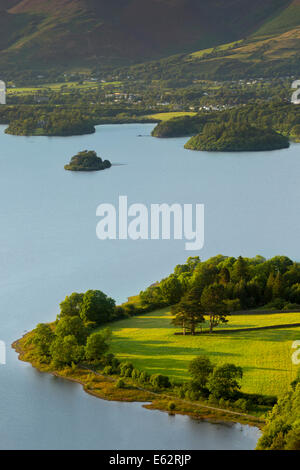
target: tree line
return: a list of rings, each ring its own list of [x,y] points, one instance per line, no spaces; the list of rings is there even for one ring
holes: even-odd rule
[[[300,264],[284,256],[277,256],[268,260],[260,256],[249,258],[240,257],[236,258],[219,255],[202,262],[198,257],[190,257],[185,264],[176,266],[173,273],[166,278],[143,291],[139,294],[140,306],[148,311],[172,305],[173,320],[174,324],[181,327],[183,334],[195,334],[198,326],[202,327],[208,319],[210,333],[217,326],[228,321],[228,314],[235,311],[253,309],[263,307],[267,309],[286,310],[292,310],[300,308]]]

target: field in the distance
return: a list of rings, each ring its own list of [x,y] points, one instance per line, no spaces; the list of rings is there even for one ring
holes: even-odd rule
[[[166,121],[176,117],[189,116],[193,116],[197,114],[196,112],[187,112],[182,111],[178,112],[172,112],[158,113],[151,115],[147,115],[143,117],[147,118],[156,119],[162,121]]]
[[[161,373],[179,379],[188,379],[187,367],[190,361],[197,355],[208,355],[212,361],[219,364],[227,362],[234,363],[242,367],[244,371],[242,386],[243,391],[247,392],[269,394],[282,394],[296,375],[297,367],[292,362],[292,343],[300,338],[300,327],[294,327],[256,331],[230,332],[230,328],[246,328],[295,323],[300,323],[300,313],[290,313],[259,315],[232,315],[227,326],[228,332],[220,334],[212,335],[207,333],[193,337],[189,336],[174,335],[174,331],[180,331],[171,325],[171,317],[169,309],[163,309],[152,313],[113,323],[110,326],[113,332],[112,351],[122,360],[130,360],[136,367],[151,373]]]

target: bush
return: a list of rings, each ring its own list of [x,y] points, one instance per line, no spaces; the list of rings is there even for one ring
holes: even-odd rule
[[[113,375],[113,367],[108,365],[108,366],[105,367],[103,371],[104,374],[107,375]]]
[[[149,374],[145,371],[140,372],[139,381],[141,384],[145,384],[149,383],[150,379],[150,378]]]
[[[92,373],[88,375],[88,380],[91,384],[92,383],[96,381],[96,376]]]
[[[110,353],[108,354],[107,354],[102,358],[101,362],[103,365],[104,366],[111,366],[113,361],[115,358],[114,354]]]
[[[93,382],[92,381],[88,381],[86,384],[86,388],[87,390],[91,390],[93,387]]]
[[[193,390],[190,390],[190,389],[186,391],[185,396],[186,399],[191,401],[195,401],[199,400],[200,395],[199,394],[199,393]]]
[[[140,376],[141,372],[137,369],[133,369],[131,375],[131,376],[134,380],[138,380]]]
[[[220,398],[219,403],[220,408],[222,408],[222,409],[226,408],[226,402],[224,398]]]
[[[300,309],[300,305],[296,303],[286,303],[283,308],[284,311],[293,310],[295,310]]]
[[[129,362],[125,362],[120,364],[120,374],[121,376],[125,376],[125,374],[128,369],[132,372],[132,371],[134,368],[133,364]]]
[[[208,399],[208,403],[213,406],[217,406],[218,404],[218,400],[213,396],[215,395],[210,394]]]
[[[226,400],[225,403],[225,407],[229,409],[232,407],[232,404],[230,400]]]
[[[234,402],[234,407],[239,410],[245,412],[249,411],[248,410],[248,403],[246,399],[239,399]]]
[[[116,388],[120,389],[124,389],[126,386],[125,382],[121,379],[119,379],[116,383]]]
[[[284,308],[284,304],[285,304],[284,300],[280,298],[277,298],[265,305],[266,310],[267,309],[271,309],[282,310]]]
[[[173,402],[169,402],[168,405],[168,410],[172,412],[173,411],[176,409],[176,404]]]
[[[132,377],[132,371],[134,371],[130,368],[124,368],[126,369],[122,369],[122,375],[125,377]]]
[[[150,379],[150,382],[153,387],[157,389],[170,388],[171,386],[170,381],[168,376],[166,376],[159,374],[154,374],[156,375],[152,375]]]

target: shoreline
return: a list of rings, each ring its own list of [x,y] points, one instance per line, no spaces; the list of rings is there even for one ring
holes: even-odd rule
[[[264,419],[255,416],[215,407],[178,398],[177,396],[169,395],[163,392],[155,392],[136,386],[131,379],[123,378],[127,387],[120,389],[116,388],[117,377],[107,376],[85,366],[79,366],[74,369],[68,367],[61,370],[53,370],[48,366],[42,367],[27,357],[29,351],[25,351],[22,341],[26,341],[26,337],[31,334],[29,332],[19,339],[13,342],[11,346],[16,352],[20,361],[28,363],[37,370],[42,373],[48,373],[54,376],[77,383],[82,385],[83,391],[97,398],[108,401],[129,402],[143,403],[143,408],[157,410],[173,415],[177,414],[190,416],[192,418],[201,421],[205,421],[215,424],[236,424],[247,425],[255,427],[261,430],[265,424]],[[172,401],[176,406],[174,411],[170,412],[168,404]]]

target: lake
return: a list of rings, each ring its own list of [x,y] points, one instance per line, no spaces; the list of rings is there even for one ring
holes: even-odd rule
[[[67,138],[17,137],[4,134],[5,126],[0,126],[0,203],[1,219],[0,242],[0,339],[7,343],[7,364],[0,366],[0,449],[152,449],[254,449],[259,433],[257,429],[239,425],[218,425],[195,421],[183,416],[170,417],[166,413],[146,410],[139,404],[106,402],[85,394],[79,385],[39,373],[30,366],[19,361],[10,344],[38,323],[54,320],[58,311],[59,302],[72,292],[99,288],[120,302],[169,274],[177,264],[185,262],[188,256],[198,255],[203,259],[218,254],[252,256],[258,254],[268,257],[282,253],[299,261],[300,220],[299,215],[300,188],[299,183],[300,166],[299,145],[293,143],[289,149],[271,152],[232,154],[201,153],[183,150],[186,139],[156,139],[150,137],[153,124],[99,126],[93,135]],[[205,247],[199,252],[185,252],[185,242],[179,240],[99,241],[96,236],[96,208],[101,203],[117,204],[119,195],[127,195],[129,203],[205,203]],[[110,170],[92,173],[65,172],[64,166],[74,154],[83,149],[95,149],[100,156],[115,164]]]

